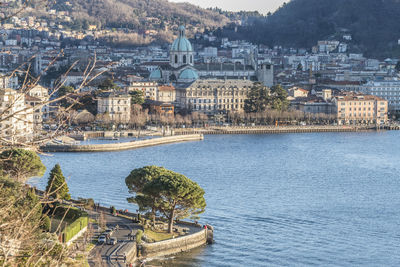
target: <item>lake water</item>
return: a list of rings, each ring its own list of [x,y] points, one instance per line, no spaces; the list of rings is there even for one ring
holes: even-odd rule
[[[67,178],[72,197],[92,198],[106,206],[113,205],[135,211],[135,206],[126,203],[128,193],[124,180],[132,169],[148,165],[159,165],[184,174],[198,183],[206,190],[207,211],[201,216],[201,223],[209,223],[215,227],[215,244],[174,257],[154,262],[171,266],[371,266],[400,266],[400,132],[369,132],[365,133],[335,133],[256,135],[234,135],[206,136],[204,141],[174,144],[128,151],[100,153],[58,153],[41,158],[49,170],[59,162]],[[34,178],[29,182],[43,189],[48,178],[48,171],[43,179]]]

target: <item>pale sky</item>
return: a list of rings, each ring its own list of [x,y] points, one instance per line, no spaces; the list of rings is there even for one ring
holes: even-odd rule
[[[256,10],[261,13],[265,14],[270,11],[272,12],[274,11],[285,2],[289,2],[289,0],[168,0],[174,2],[186,2],[194,4],[200,6],[204,8],[213,7],[218,7],[224,10],[234,11],[238,11],[243,10],[252,11]]]

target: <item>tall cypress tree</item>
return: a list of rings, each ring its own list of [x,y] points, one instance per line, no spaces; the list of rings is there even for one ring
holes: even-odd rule
[[[59,164],[56,164],[52,170],[51,169],[50,175],[46,189],[46,192],[51,193],[51,197],[59,199],[67,200],[71,199],[71,197],[69,193],[69,189],[66,183],[65,178],[62,172],[61,168]]]

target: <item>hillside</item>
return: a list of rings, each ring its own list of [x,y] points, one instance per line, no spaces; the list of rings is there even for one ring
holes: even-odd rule
[[[267,17],[258,18],[244,26],[238,28],[236,34],[231,27],[225,27],[219,34],[233,38],[241,38],[269,45],[282,45],[286,47],[298,47],[309,48],[316,44],[317,40],[332,39],[341,40],[343,33],[350,33],[354,39],[350,44],[353,52],[363,52],[371,56],[383,57],[400,55],[400,48],[397,42],[400,37],[400,26],[399,22],[400,6],[400,0],[294,0],[284,5],[273,14]]]
[[[85,30],[89,28],[89,25],[96,25],[98,29],[112,29],[115,33],[119,29],[125,32],[134,33],[140,35],[145,34],[153,40],[172,41],[179,25],[186,25],[189,33],[194,32],[221,27],[228,23],[232,20],[217,10],[205,9],[186,3],[173,3],[166,0],[61,0],[49,1],[45,7],[42,0],[34,0],[39,2],[35,5],[33,1],[32,8],[28,13],[37,17],[55,19],[55,16],[49,10],[64,11],[72,20],[68,22],[62,22],[65,28],[75,30]]]

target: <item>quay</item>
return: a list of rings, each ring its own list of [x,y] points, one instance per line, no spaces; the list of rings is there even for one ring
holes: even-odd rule
[[[182,142],[197,141],[203,140],[204,136],[201,134],[191,134],[187,135],[183,135],[163,137],[156,138],[136,141],[104,144],[93,144],[89,145],[69,144],[71,145],[63,144],[48,144],[41,147],[41,150],[45,152],[100,152],[115,151],[133,149],[166,144]]]
[[[272,126],[268,126],[264,127],[214,127],[203,129],[179,129],[175,130],[175,135],[201,134],[206,135],[215,135],[238,134],[273,134],[296,133],[311,133],[334,132],[361,132],[368,131],[391,130],[400,130],[400,126],[384,126],[380,127],[358,126],[295,126],[280,126],[276,127]]]

